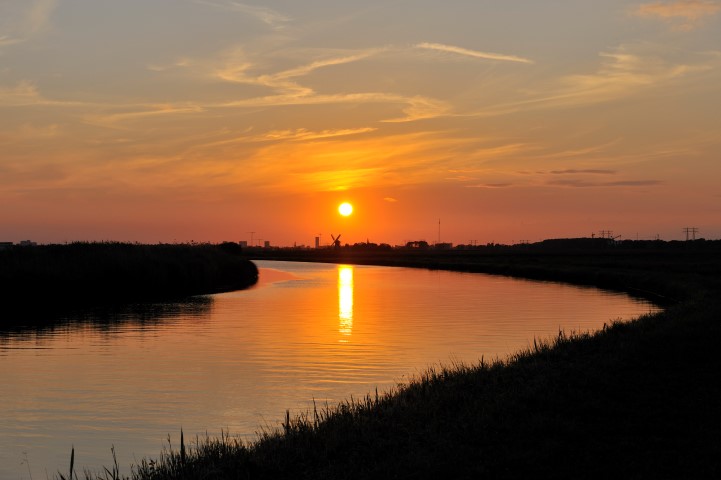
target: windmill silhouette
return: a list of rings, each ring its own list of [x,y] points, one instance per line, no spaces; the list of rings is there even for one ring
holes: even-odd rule
[[[340,240],[341,234],[339,234],[336,236],[335,237],[332,233],[331,236],[333,240],[332,244],[334,248],[340,248],[341,246]]]

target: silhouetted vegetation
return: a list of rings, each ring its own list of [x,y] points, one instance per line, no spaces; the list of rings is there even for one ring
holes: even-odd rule
[[[478,364],[433,368],[396,390],[317,409],[294,418],[287,415],[279,431],[265,432],[257,442],[247,444],[233,437],[207,438],[163,452],[157,460],[142,460],[133,472],[132,479],[236,479],[521,478],[719,478],[721,471],[721,358],[717,353],[721,334],[721,254],[717,247],[692,248],[671,246],[635,251],[548,253],[496,252],[486,255],[459,256],[452,252],[384,256],[342,252],[317,251],[305,260],[349,261],[478,271],[597,284],[666,299],[667,310],[629,323],[611,323],[596,334],[559,333],[558,337],[534,342],[529,348],[505,360],[481,359]]]
[[[6,324],[12,313],[20,313],[24,316],[106,305],[121,305],[131,302],[179,299],[192,295],[207,294],[247,287],[257,282],[257,267],[243,256],[238,244],[148,245],[120,243],[74,243],[66,245],[52,245],[25,247],[17,246],[0,251],[0,297],[6,312],[0,325]]]
[[[302,250],[295,249],[255,250],[252,258],[294,261],[366,264],[436,269],[517,276],[533,279],[559,281],[582,285],[591,285],[643,297],[665,305],[690,295],[696,287],[690,287],[689,276],[700,275],[707,277],[718,268],[718,260],[721,256],[721,241],[696,240],[687,242],[639,241],[616,241],[601,238],[557,239],[530,244],[508,245],[490,244],[481,246],[440,249],[410,247],[371,251],[346,247],[336,250],[332,249]]]

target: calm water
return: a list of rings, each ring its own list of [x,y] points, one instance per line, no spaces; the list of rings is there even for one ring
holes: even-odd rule
[[[218,435],[222,429],[252,439],[262,427],[276,428],[288,407],[292,411],[305,410],[313,402],[336,402],[393,386],[434,364],[502,357],[528,345],[536,337],[556,336],[560,328],[567,332],[593,330],[614,319],[629,319],[656,309],[646,303],[599,290],[473,274],[393,268],[261,261],[261,282],[253,289],[217,295],[191,303],[92,315],[51,330],[0,334],[0,479],[43,478],[68,469],[71,445],[76,449],[76,464],[96,471],[112,463],[111,448],[113,444],[124,473],[144,456],[156,457],[170,439],[177,447],[181,426],[188,438],[207,433]]]

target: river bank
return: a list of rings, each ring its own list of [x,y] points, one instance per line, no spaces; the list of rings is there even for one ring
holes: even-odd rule
[[[104,243],[75,243],[64,245],[18,246],[0,250],[0,299],[6,313],[0,321],[0,327],[29,319],[43,319],[51,323],[56,314],[73,310],[112,305],[116,306],[136,302],[175,300],[191,296],[215,293],[249,287],[257,281],[258,271],[254,264],[242,256],[241,248],[235,244],[212,245],[208,244],[171,244],[148,245],[108,242]]]
[[[640,252],[508,253],[482,255],[452,252],[414,252],[409,256],[378,254],[351,255],[349,251],[322,252],[330,262],[390,264],[475,271],[602,286],[663,300],[667,310],[629,323],[613,323],[592,336],[561,333],[556,338],[533,342],[533,346],[502,361],[483,358],[479,364],[436,368],[391,392],[372,395],[329,408],[319,408],[299,418],[286,418],[282,432],[268,432],[257,442],[245,445],[231,437],[190,442],[154,461],[146,460],[137,468],[133,478],[468,478],[522,478],[528,476],[544,478],[717,478],[721,472],[721,387],[716,378],[721,368],[717,351],[721,335],[720,255],[704,250],[661,251]],[[305,261],[323,261],[320,255],[305,254]],[[274,259],[301,260],[287,253]]]

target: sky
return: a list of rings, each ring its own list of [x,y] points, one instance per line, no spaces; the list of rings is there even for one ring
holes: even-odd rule
[[[272,245],[311,245],[317,235],[324,244],[341,232],[343,241],[400,244],[416,240],[486,244],[591,236],[605,230],[627,239],[685,239],[684,227],[698,227],[698,237],[721,239],[721,1],[521,0],[366,0],[246,1],[222,0],[0,0],[0,241],[54,243],[77,241],[185,242],[270,241]],[[344,218],[335,210],[343,200],[354,204],[354,214]]]

